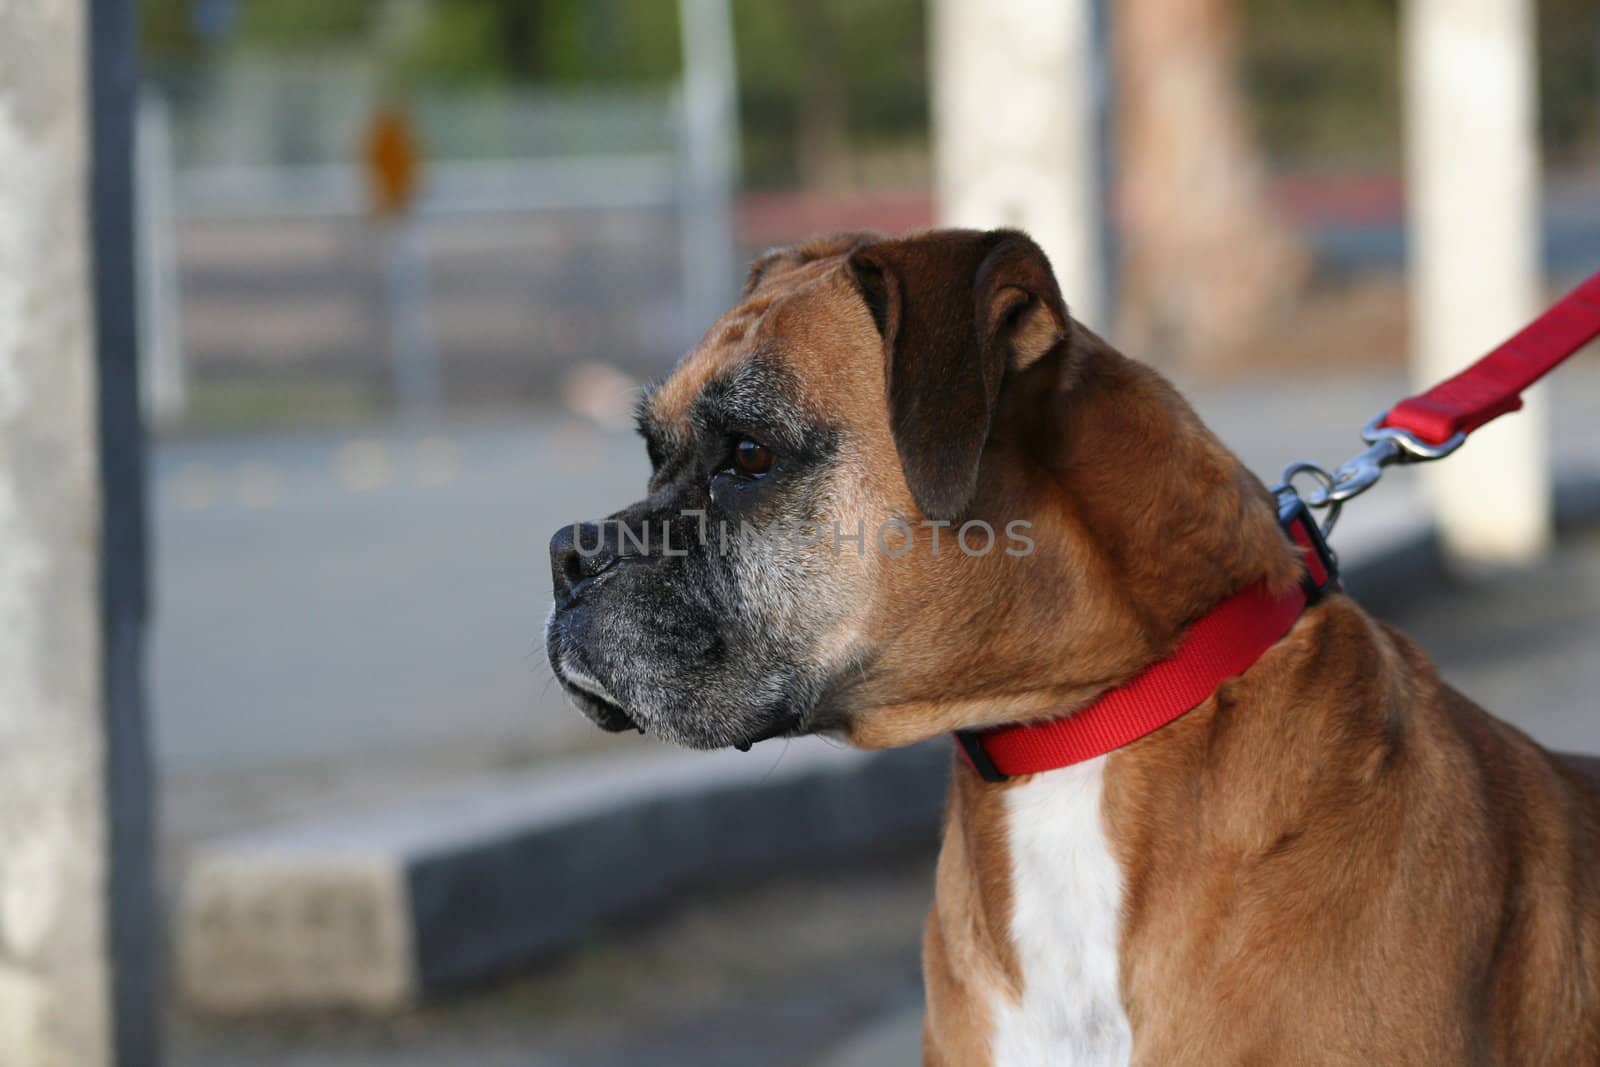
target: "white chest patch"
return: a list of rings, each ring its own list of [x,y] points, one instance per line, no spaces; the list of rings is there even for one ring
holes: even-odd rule
[[[1118,933],[1123,881],[1121,871],[1111,854],[1102,819],[1101,803],[1104,756],[1093,760],[1043,774],[1008,791],[1008,838],[1012,863],[1012,934],[1022,975],[1023,995],[1020,1004],[1006,1000],[995,1004],[994,1067],[1086,1067],[1129,1063],[1132,1036],[1118,991]]]

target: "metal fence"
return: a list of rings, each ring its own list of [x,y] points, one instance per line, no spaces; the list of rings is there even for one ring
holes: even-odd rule
[[[683,97],[678,91],[572,93],[435,89],[406,98],[424,152],[423,181],[410,224],[421,286],[416,296],[449,402],[546,402],[573,365],[598,362],[640,378],[661,372],[692,338],[703,275],[685,238],[707,211]],[[394,251],[371,216],[359,148],[377,94],[369,70],[355,62],[239,63],[212,71],[157,72],[146,133],[170,147],[144,155],[145,184],[169,190],[146,210],[145,229],[157,236],[153,279],[169,278],[168,316],[153,316],[149,349],[180,365],[191,392],[250,384],[338,391],[380,404],[394,392],[392,301],[384,300],[385,259]]]

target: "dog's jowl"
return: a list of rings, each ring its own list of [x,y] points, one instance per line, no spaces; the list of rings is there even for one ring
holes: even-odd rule
[[[769,737],[828,733],[868,749],[1095,713],[1223,614],[1301,597],[1302,555],[1280,526],[1274,501],[1163,379],[1073,322],[1042,252],[1018,232],[940,231],[900,238],[844,233],[769,254],[753,266],[743,297],[638,409],[653,471],[644,498],[608,517],[562,529],[550,543],[556,596],[546,638],[552,666],[574,702],[605,730],[636,728],[694,748],[746,747]],[[925,950],[925,1063],[968,1067],[1080,1064],[1600,1064],[1600,790],[1580,759],[1551,755],[1442,684],[1423,654],[1335,589],[1295,607],[1249,662],[1159,724],[1047,771],[999,774],[980,744],[957,749]]]

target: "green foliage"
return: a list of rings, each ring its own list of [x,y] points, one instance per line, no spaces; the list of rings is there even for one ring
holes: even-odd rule
[[[160,61],[189,58],[198,46],[191,24],[189,12],[191,0],[143,0],[140,10],[140,34],[143,53]]]
[[[263,47],[285,49],[307,47],[347,47],[359,45],[371,31],[379,5],[361,0],[271,0],[265,3],[240,0],[238,33],[242,39]]]
[[[445,83],[464,82],[505,81],[512,76],[501,68],[506,49],[490,47],[498,40],[502,14],[493,3],[457,2],[449,6],[447,13],[435,14],[429,19],[427,29],[406,62],[406,74],[423,80],[434,79]]]
[[[853,144],[924,138],[927,121],[924,0],[733,0],[746,171],[757,184],[791,182],[797,174],[801,127],[808,117],[839,125],[839,134]],[[411,76],[430,81],[481,82],[532,82],[569,87],[602,84],[663,85],[676,80],[681,65],[676,3],[671,0],[454,0],[435,4],[417,50],[408,60]]]
[[[428,24],[409,63],[416,76],[432,80],[492,82],[537,82],[556,85],[613,84],[661,84],[675,79],[679,64],[677,5],[669,0],[450,0],[444,4],[435,0],[429,11]]]
[[[1245,79],[1263,140],[1274,159],[1296,165],[1398,166],[1401,148],[1400,15],[1402,0],[1245,0]],[[1600,121],[1600,11],[1591,0],[1537,0],[1537,19],[1541,137],[1547,154],[1556,158],[1592,151]]]
[[[263,48],[346,47],[358,44],[369,34],[374,15],[381,5],[364,0],[237,0],[234,36],[242,46]],[[195,58],[205,45],[196,32],[193,13],[200,0],[141,0],[141,37],[145,54],[158,62]]]
[[[1542,0],[1537,4],[1540,64],[1541,133],[1547,152],[1556,157],[1571,156],[1593,150],[1600,127],[1600,8],[1591,0]]]
[[[1244,79],[1264,147],[1273,160],[1298,165],[1384,166],[1397,164],[1400,149],[1399,20],[1397,0],[1344,0],[1336,5],[1317,0],[1244,0]]]
[[[924,138],[928,122],[925,5],[924,0],[814,0],[802,3],[776,3],[771,0],[734,0],[733,13],[740,69],[741,105],[747,175],[757,184],[789,182],[800,169],[801,126],[808,120],[836,123],[841,136],[857,146]]]
[[[850,150],[925,144],[928,119],[926,0],[732,0],[737,47],[746,172],[756,184],[788,183],[803,177],[819,146]],[[1400,153],[1399,0],[1239,0],[1244,7],[1243,78],[1268,155],[1291,165],[1396,166]],[[411,46],[392,60],[395,74],[423,83],[665,86],[676,80],[680,65],[676,0],[430,0]],[[1560,156],[1593,149],[1600,118],[1600,13],[1593,0],[1539,0],[1541,124],[1547,150]],[[238,0],[239,15],[229,49],[297,51],[371,49],[388,0]],[[204,50],[191,25],[192,0],[143,0],[143,40],[153,64],[199,59]]]

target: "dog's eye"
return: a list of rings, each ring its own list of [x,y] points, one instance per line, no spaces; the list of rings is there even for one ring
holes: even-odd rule
[[[736,443],[733,452],[733,465],[742,474],[752,477],[759,477],[769,472],[773,464],[774,457],[770,449],[749,438],[741,438]]]

